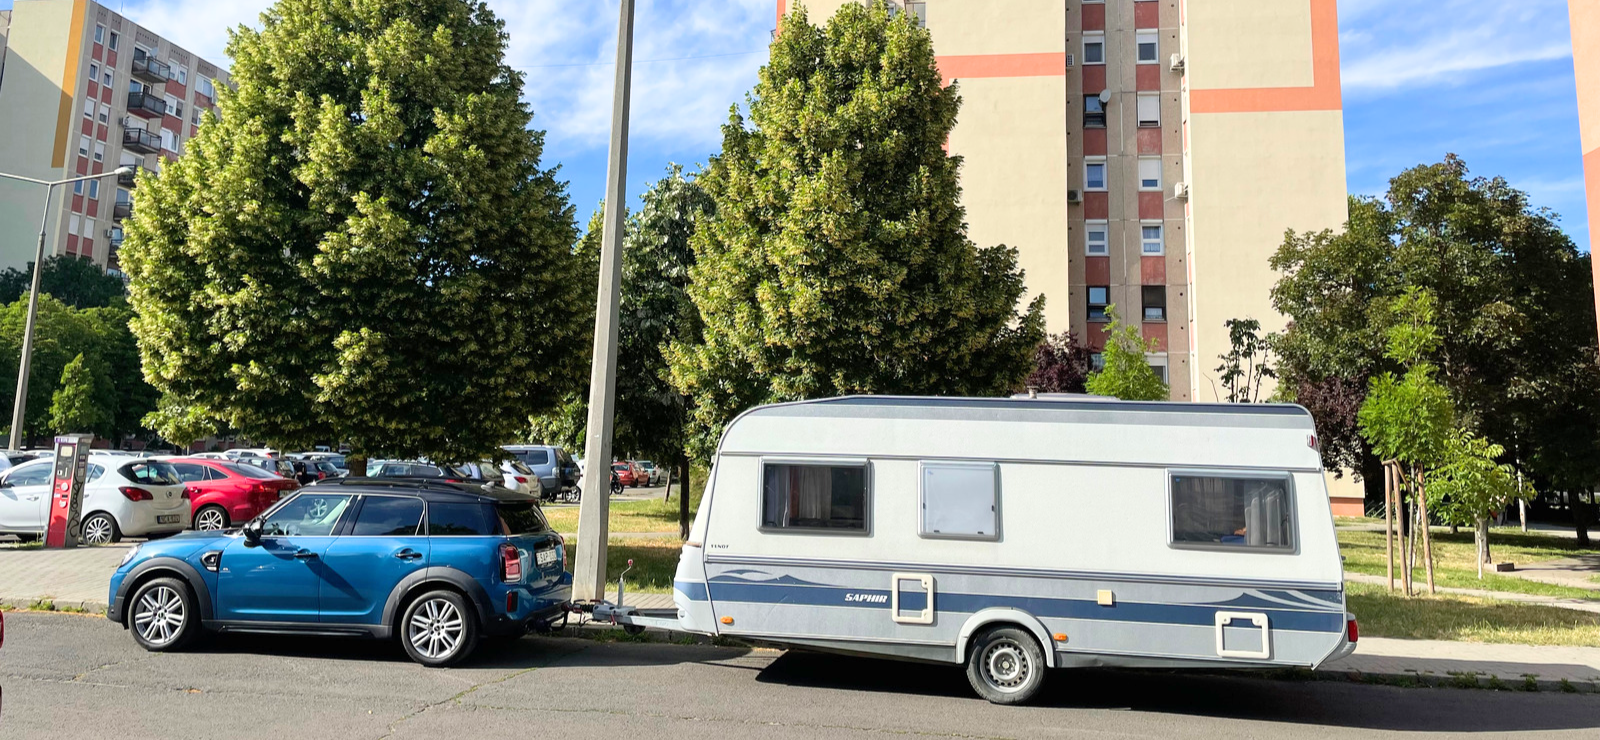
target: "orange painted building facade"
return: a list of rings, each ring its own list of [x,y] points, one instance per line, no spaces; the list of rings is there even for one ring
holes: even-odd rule
[[[1600,0],[1569,0],[1571,29],[1587,199],[1591,246],[1600,238]],[[1600,288],[1600,261],[1592,265],[1596,276],[1595,285]],[[1600,316],[1600,290],[1596,290],[1596,312]]]

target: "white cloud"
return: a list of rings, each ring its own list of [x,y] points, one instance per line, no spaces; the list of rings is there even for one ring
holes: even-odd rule
[[[1456,85],[1470,80],[1474,72],[1531,62],[1569,58],[1571,53],[1565,0],[1521,0],[1515,3],[1485,3],[1480,0],[1344,0],[1340,5],[1343,86],[1348,91],[1385,92],[1427,85]]]
[[[638,0],[636,11],[631,133],[636,143],[663,142],[683,146],[708,146],[720,140],[720,126],[730,105],[741,102],[765,59],[768,34],[775,22],[775,4],[770,0]],[[577,2],[569,0],[490,0],[491,7],[504,20],[509,39],[506,63],[525,71],[525,96],[536,110],[535,126],[548,130],[551,145],[574,151],[606,146],[611,115],[618,5],[616,0]],[[258,14],[272,3],[268,0],[139,0],[123,9],[127,17],[207,59],[226,64],[227,30],[243,23],[258,27]]]

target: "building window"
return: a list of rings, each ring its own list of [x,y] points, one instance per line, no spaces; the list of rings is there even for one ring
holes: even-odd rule
[[[1140,227],[1142,232],[1141,245],[1141,253],[1148,256],[1164,254],[1164,243],[1163,226],[1158,224],[1144,224]]]
[[[216,98],[214,85],[211,79],[204,77],[199,77],[197,81],[196,88],[199,94],[203,95],[210,99],[214,100]]]
[[[1085,99],[1084,127],[1089,128],[1106,128],[1106,118],[1105,107],[1098,95],[1087,95]]]
[[[79,235],[81,227],[81,217],[76,214],[71,214],[69,217],[69,228],[68,233],[72,235]]]
[[[1109,224],[1104,221],[1091,221],[1086,224],[1086,254],[1090,256],[1104,256],[1108,254],[1108,242]]]
[[[1141,158],[1138,162],[1140,185],[1140,190],[1162,190],[1162,178],[1161,174],[1162,164],[1160,158]]]
[[[98,64],[94,63],[90,63],[89,68],[89,77],[91,81],[98,81],[100,78],[100,69]]]
[[[75,195],[84,195],[85,181],[80,180],[73,183],[73,191]]]
[[[909,1],[905,3],[905,11],[914,18],[919,28],[926,28],[926,23],[927,19],[925,2],[915,2]]]
[[[164,98],[168,112],[181,120],[182,116],[182,104],[175,96],[168,94]]]
[[[95,113],[96,105],[93,100],[87,100],[84,102],[83,113],[84,117],[93,119]]]
[[[1105,64],[1105,37],[1103,33],[1095,33],[1093,34],[1085,34],[1083,41],[1083,58],[1085,64]]]
[[[96,142],[94,145],[94,149],[93,160],[96,162],[103,162],[105,157],[105,143],[101,142]]]
[[[1087,320],[1102,322],[1108,320],[1107,309],[1109,302],[1109,286],[1089,286],[1087,290]]]
[[[116,194],[116,203],[121,204],[127,204],[131,202],[131,192],[125,189],[119,188]]]
[[[1096,352],[1090,354],[1090,369],[1094,372],[1102,372],[1105,368],[1105,358],[1103,353]]]
[[[1138,32],[1137,37],[1137,63],[1157,63],[1159,54],[1159,35],[1156,31],[1149,32]]]
[[[98,120],[102,123],[108,123],[111,109],[109,105],[101,104],[99,107],[99,115]]]
[[[102,85],[108,88],[113,88],[114,75],[113,71],[109,69],[105,69],[102,73]]]
[[[93,218],[84,218],[83,230],[80,235],[86,239],[93,239],[96,235],[95,229],[96,223]]]
[[[87,136],[80,136],[80,145],[78,151],[79,155],[87,157],[91,153],[92,144],[91,139]]]
[[[816,530],[841,533],[867,533],[868,491],[867,466],[863,464],[824,464],[764,463],[763,468],[763,487],[762,528],[789,530]]]
[[[1085,186],[1087,190],[1096,191],[1103,191],[1107,189],[1107,163],[1103,160],[1090,160],[1085,162]]]
[[[1143,316],[1143,321],[1166,321],[1166,286],[1142,286]]]
[[[1196,475],[1174,472],[1171,477],[1172,542],[1174,546],[1278,549],[1287,550],[1293,548],[1292,498],[1287,475]]]
[[[99,195],[100,183],[98,180],[90,180],[88,183],[88,197],[93,200],[98,200]]]
[[[1160,100],[1159,95],[1151,94],[1140,94],[1138,98],[1138,126],[1143,127],[1157,127],[1161,126],[1160,111]]]
[[[922,518],[920,536],[933,538],[998,539],[998,466],[992,463],[925,463],[921,464],[922,482]]]
[[[94,31],[94,44],[103,44],[105,40],[105,35],[107,30],[105,26],[97,24]]]
[[[177,144],[176,137],[170,130],[163,128],[160,133],[161,140],[163,149],[170,151],[177,151]]]
[[[1168,363],[1166,355],[1147,355],[1146,359],[1147,364],[1158,377],[1163,384],[1170,384],[1168,369]]]
[[[176,81],[182,85],[187,85],[187,69],[185,68],[174,65],[173,68]]]
[[[116,32],[110,32],[108,48],[115,52],[118,48],[119,34]]]

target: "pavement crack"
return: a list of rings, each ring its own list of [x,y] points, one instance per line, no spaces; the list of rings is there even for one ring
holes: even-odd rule
[[[107,669],[143,662],[163,657],[158,654],[147,654],[144,655],[98,666],[85,671],[72,677],[69,681],[74,682],[78,682],[90,674]]]

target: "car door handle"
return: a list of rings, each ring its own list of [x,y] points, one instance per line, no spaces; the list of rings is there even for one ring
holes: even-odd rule
[[[295,558],[305,560],[315,559],[319,556],[314,552],[306,549],[302,549],[297,551],[294,555]]]
[[[422,558],[422,554],[409,548],[405,548],[395,553],[394,557],[404,560],[414,560]]]

